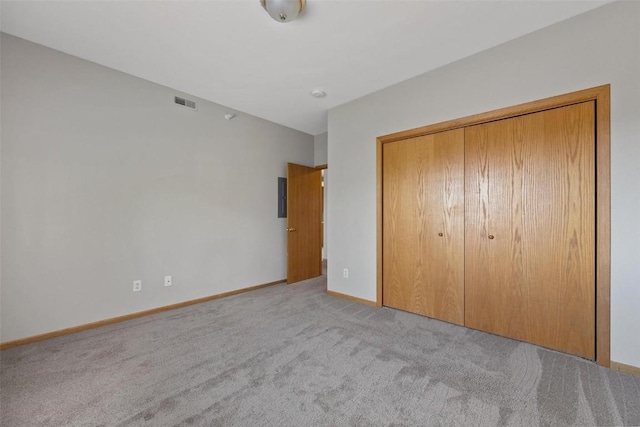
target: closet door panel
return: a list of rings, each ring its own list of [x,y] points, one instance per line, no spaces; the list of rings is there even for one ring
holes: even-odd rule
[[[383,148],[383,305],[459,324],[464,324],[464,131],[460,129],[386,144]]]
[[[591,359],[595,359],[595,107],[593,101],[523,117],[525,130],[531,137],[528,142],[525,166],[526,188],[524,203],[528,229],[524,232],[528,239],[525,269],[522,273],[531,290],[529,305],[533,341],[549,347]]]
[[[588,102],[466,128],[465,144],[466,232],[465,266],[466,280],[466,326],[530,342],[591,359],[595,356],[595,125],[594,102]]]
[[[522,245],[522,193],[523,167],[521,138],[517,136],[522,133],[521,119],[509,119],[467,128],[465,138],[465,198],[466,202],[465,265],[466,326],[521,340],[527,340],[530,327],[526,323],[529,317],[521,315],[521,308],[527,304],[527,291],[521,282],[523,266]]]

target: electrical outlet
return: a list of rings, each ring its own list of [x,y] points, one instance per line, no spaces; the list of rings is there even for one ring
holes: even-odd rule
[[[137,280],[133,281],[133,292],[137,292],[141,291],[142,283],[142,281],[140,280]]]
[[[172,285],[172,276],[165,276],[164,281],[164,286],[167,287]]]
[[[348,278],[349,276],[349,272],[348,268],[344,268],[343,271],[343,276],[344,278]]]

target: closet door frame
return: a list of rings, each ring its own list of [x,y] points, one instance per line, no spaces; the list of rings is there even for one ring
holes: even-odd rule
[[[596,87],[526,103],[439,123],[378,137],[377,142],[377,283],[376,306],[381,307],[383,303],[383,232],[383,196],[382,179],[383,175],[382,148],[384,144],[401,140],[475,125],[588,101],[595,101],[596,118],[595,164],[596,172],[596,257],[595,261],[596,273],[596,361],[598,365],[610,367],[610,254],[611,250],[610,235],[610,84]]]

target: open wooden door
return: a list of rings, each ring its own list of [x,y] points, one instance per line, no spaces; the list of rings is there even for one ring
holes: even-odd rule
[[[322,275],[322,203],[321,170],[296,164],[288,163],[287,176],[287,248],[288,252],[287,261],[287,283],[294,283]]]

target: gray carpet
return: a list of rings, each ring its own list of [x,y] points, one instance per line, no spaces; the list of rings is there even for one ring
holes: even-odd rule
[[[611,425],[640,425],[640,378],[599,367],[590,362],[530,345],[394,310],[369,307],[326,295],[324,277],[291,286],[281,285],[68,336],[1,351],[1,426],[174,426],[376,426]]]

